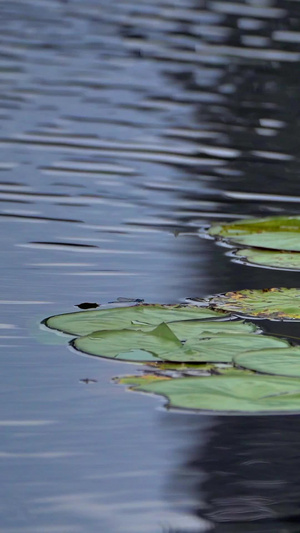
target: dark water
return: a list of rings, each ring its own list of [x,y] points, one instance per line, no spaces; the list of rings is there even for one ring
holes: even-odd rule
[[[177,302],[187,298],[243,288],[299,285],[298,273],[262,269],[232,263],[224,248],[197,236],[201,224],[251,215],[299,214],[300,112],[300,1],[253,0],[238,2],[217,0],[85,0],[17,0],[0,3],[0,113],[2,258],[1,329],[2,362],[1,381],[1,533],[183,533],[211,531],[218,533],[295,533],[300,531],[300,417],[213,417],[166,412],[161,399],[130,393],[110,381],[113,376],[133,372],[134,365],[107,362],[70,352],[65,339],[39,330],[39,322],[48,315],[75,310],[74,305],[87,301],[105,303],[118,297],[144,298],[148,302]],[[265,328],[285,334],[286,328],[275,323]],[[84,384],[83,378],[97,379],[97,383]]]

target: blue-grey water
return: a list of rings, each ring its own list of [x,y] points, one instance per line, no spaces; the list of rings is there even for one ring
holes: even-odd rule
[[[84,0],[11,0],[0,3],[0,164],[1,280],[1,346],[0,533],[220,533],[297,533],[300,527],[300,417],[211,417],[163,410],[164,399],[129,392],[112,381],[113,376],[135,372],[135,365],[115,363],[73,353],[67,345],[68,339],[40,329],[40,322],[49,315],[73,311],[80,302],[106,303],[119,297],[142,298],[149,302],[172,303],[229,290],[278,286],[299,286],[299,273],[264,269],[233,263],[224,248],[198,236],[199,227],[212,222],[253,215],[299,214],[300,186],[300,0]],[[266,324],[284,335],[288,327]],[[98,380],[86,384],[82,379]]]

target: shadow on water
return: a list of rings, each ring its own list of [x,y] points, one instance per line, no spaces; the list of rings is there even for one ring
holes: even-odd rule
[[[184,507],[184,501],[189,502],[189,513],[201,520],[197,529],[196,520],[193,528],[169,529],[170,532],[182,533],[208,531],[219,533],[266,533],[297,533],[300,529],[300,493],[299,462],[300,420],[299,416],[273,417],[229,417],[205,420],[200,418],[197,423],[193,419],[182,421],[168,422],[164,416],[163,425],[174,434],[184,431],[189,433],[189,442],[176,453],[181,460],[173,472],[165,489],[169,499],[175,507]]]

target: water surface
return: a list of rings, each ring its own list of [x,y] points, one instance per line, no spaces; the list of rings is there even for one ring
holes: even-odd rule
[[[178,302],[186,298],[245,288],[298,285],[299,274],[233,264],[225,248],[198,236],[199,227],[212,222],[253,215],[299,214],[299,143],[300,3],[295,0],[275,0],[232,2],[222,0],[78,1],[17,0],[1,4],[0,177],[2,271],[1,318],[2,371],[1,376],[1,531],[8,533],[95,533],[183,533],[209,531],[224,533],[297,532],[298,528],[299,475],[299,417],[220,418],[163,411],[163,399],[125,392],[124,388],[111,382],[112,376],[134,372],[135,365],[108,362],[76,354],[67,348],[67,339],[40,331],[39,324],[46,316],[78,309],[74,306],[86,301],[106,303],[120,297],[142,298],[149,302]],[[297,325],[264,324],[267,330],[295,334]],[[96,379],[97,383],[82,383],[85,378]]]

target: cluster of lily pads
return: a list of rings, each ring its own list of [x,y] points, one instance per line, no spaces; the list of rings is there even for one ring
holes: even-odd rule
[[[256,324],[236,318],[242,315],[279,320],[300,320],[300,289],[270,289],[266,290],[230,292],[201,301],[201,305],[170,305],[144,304],[57,315],[45,320],[46,327],[75,336],[71,342],[72,346],[81,352],[114,360],[141,363],[143,367],[140,374],[124,377],[118,381],[130,385],[134,390],[159,394],[168,398],[168,406],[206,411],[234,413],[281,412],[300,412],[300,347],[291,346],[287,340],[263,334]]]
[[[130,385],[134,390],[164,395],[168,400],[168,406],[206,411],[234,413],[253,413],[300,412],[300,346],[292,346],[287,340],[264,334],[254,323],[237,318],[261,318],[275,320],[300,320],[300,289],[273,288],[262,290],[243,290],[214,296],[205,300],[198,300],[196,305],[165,305],[136,303],[136,305],[72,313],[54,316],[45,320],[46,327],[75,336],[71,343],[74,348],[85,353],[105,358],[143,364],[141,374],[120,378],[119,382]],[[300,216],[242,220],[224,224],[213,225],[206,231],[210,236],[234,246],[244,246],[234,253],[234,257],[256,265],[300,271]]]
[[[289,217],[282,217],[256,218],[244,220],[240,220],[224,224],[214,224],[209,228],[207,232],[210,236],[235,246],[236,245],[244,247],[232,253],[236,260],[256,265],[279,269],[292,270],[300,270],[300,216],[291,216]]]

